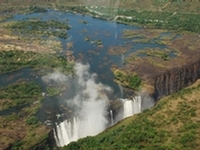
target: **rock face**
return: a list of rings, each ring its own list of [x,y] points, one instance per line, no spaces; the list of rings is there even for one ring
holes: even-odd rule
[[[200,78],[200,60],[186,65],[180,68],[174,68],[156,76],[154,79],[154,83],[155,95],[156,100],[160,99],[162,97],[178,91],[183,88],[190,85]]]

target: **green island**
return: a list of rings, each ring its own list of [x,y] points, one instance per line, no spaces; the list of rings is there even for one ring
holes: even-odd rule
[[[54,9],[76,13],[84,15],[88,14],[96,18],[117,22],[132,26],[135,25],[142,27],[138,30],[123,30],[123,38],[129,39],[133,42],[144,43],[149,43],[153,42],[168,47],[162,50],[155,48],[148,48],[139,50],[128,55],[125,59],[125,65],[123,69],[113,66],[111,69],[115,77],[114,81],[124,86],[137,91],[143,88],[152,94],[159,89],[158,81],[163,82],[163,86],[167,85],[164,80],[171,82],[171,80],[167,80],[166,70],[172,70],[177,68],[187,75],[185,72],[193,72],[186,67],[186,71],[179,69],[186,64],[194,64],[195,61],[199,61],[200,53],[198,49],[200,45],[199,33],[200,29],[200,3],[187,1],[183,3],[175,1],[144,0],[146,1],[120,0],[117,5],[114,0],[106,1],[94,1],[90,0],[86,2],[81,0],[71,1],[66,1],[61,0],[55,1],[51,0],[39,2],[35,0],[27,2],[16,0],[10,2],[5,2],[0,5],[0,12],[5,12],[0,15],[0,75],[14,72],[24,68],[30,68],[37,72],[37,75],[45,75],[49,72],[58,70],[66,75],[73,74],[73,70],[74,60],[68,59],[71,54],[57,55],[57,52],[62,51],[62,44],[58,39],[67,39],[70,27],[67,22],[60,22],[55,20],[45,21],[38,18],[6,22],[7,19],[11,19],[16,14],[23,14],[42,13],[47,11],[47,9]],[[87,137],[71,143],[63,148],[52,147],[48,144],[49,134],[52,128],[45,125],[38,119],[36,114],[40,108],[44,99],[42,87],[37,83],[29,81],[19,81],[0,88],[0,111],[3,112],[21,106],[19,113],[11,113],[8,115],[0,115],[0,149],[10,149],[14,150],[23,149],[40,149],[40,147],[45,150],[53,149],[74,150],[81,149],[85,150],[128,149],[158,150],[165,149],[172,150],[176,149],[191,150],[199,149],[200,129],[199,123],[200,107],[199,102],[200,90],[200,80],[189,79],[191,86],[181,88],[160,96],[158,101],[153,108],[123,120],[94,137]],[[46,93],[50,97],[60,94],[67,86],[56,87],[48,83],[46,87]],[[128,53],[130,49],[135,49],[129,46],[125,47],[111,47],[108,51],[108,55],[120,55]],[[93,40],[89,37],[85,37],[85,41],[90,41],[90,43],[99,47],[103,47],[101,40]],[[67,50],[73,47],[73,42],[67,44]],[[87,25],[88,21],[80,20],[81,24]],[[164,74],[165,80],[158,76]],[[161,33],[168,33],[172,33],[164,36]],[[193,74],[197,67],[194,65]]]

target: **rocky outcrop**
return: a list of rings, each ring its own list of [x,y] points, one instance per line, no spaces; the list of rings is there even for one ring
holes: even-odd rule
[[[157,100],[164,96],[165,96],[178,91],[183,88],[192,84],[198,79],[200,78],[200,60],[183,66],[180,68],[174,68],[156,76],[154,79],[155,97]]]

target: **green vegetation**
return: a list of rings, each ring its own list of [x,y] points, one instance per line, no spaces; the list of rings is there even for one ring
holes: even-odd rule
[[[2,22],[8,19],[13,18],[13,15],[11,14],[4,14],[0,16],[0,23],[2,20]]]
[[[127,53],[126,52],[132,48],[133,47],[127,46],[126,47],[120,46],[111,46],[113,47],[109,47],[109,52],[107,52],[111,55],[119,55]]]
[[[139,12],[135,10],[130,9],[130,10],[127,9],[126,11],[122,10],[119,9],[118,14],[119,16],[123,16],[125,17],[118,17],[117,21],[122,22],[128,24],[132,24],[137,23],[141,25],[153,28],[162,29],[174,30],[178,31],[182,31],[199,32],[200,30],[200,24],[199,26],[200,19],[199,14],[178,13],[168,12],[161,12],[145,11]],[[134,16],[131,18],[127,18],[126,16]]]
[[[30,6],[29,9],[30,13],[43,13],[47,12],[47,9],[41,7],[35,6]]]
[[[46,138],[48,138],[48,133],[50,129],[43,126],[36,116],[35,116],[41,106],[41,102],[44,98],[42,95],[43,90],[38,84],[31,82],[19,82],[14,83],[0,89],[0,110],[5,111],[10,111],[7,109],[14,107],[22,106],[19,113],[12,112],[14,113],[12,115],[0,116],[0,134],[5,136],[1,136],[0,149],[3,149],[10,145],[11,149],[34,149],[42,142],[45,147]],[[19,51],[0,51],[0,74],[10,72],[26,67],[30,67],[38,71],[39,75],[48,74],[46,73],[51,72],[54,70],[58,70],[63,73],[68,74],[72,72],[73,64],[68,63],[66,56],[61,56],[57,54],[37,53],[29,51],[26,52],[17,50]],[[48,86],[47,89],[48,94],[51,96],[59,94],[63,89],[62,87],[56,89]]]
[[[91,39],[91,38],[87,36],[87,37],[84,38],[84,41],[90,41]]]
[[[101,40],[96,40],[92,41],[91,39],[91,44],[95,45],[99,47],[103,47],[103,44]]]
[[[73,142],[61,149],[64,150],[81,149],[94,150],[127,149],[140,150],[158,150],[165,149],[172,150],[176,149],[191,150],[198,149],[200,145],[200,128],[199,124],[200,120],[198,116],[200,113],[199,111],[200,107],[199,103],[200,101],[199,97],[200,95],[200,81],[194,85],[188,88],[186,88],[176,93],[171,96],[166,97],[160,100],[152,109],[144,111],[143,113],[135,115],[124,120],[100,134],[94,137],[89,137],[82,139],[78,140],[78,142]]]
[[[29,125],[37,125],[38,123],[38,118],[34,116],[29,117],[26,121],[26,124]]]
[[[125,29],[127,30],[123,30],[123,34],[122,32],[123,38],[130,39],[131,39],[135,42],[144,43],[151,43],[155,41],[156,40],[166,40],[162,38],[164,37],[160,37],[161,35],[164,31],[165,30],[157,30],[159,29],[155,30],[151,29],[152,30],[140,29],[135,30]],[[173,39],[168,39],[171,40]]]
[[[113,69],[113,71],[115,78],[115,82],[118,82],[124,86],[126,86],[132,89],[137,90],[138,90],[142,82],[141,78],[135,73],[131,73],[131,74],[121,70],[117,69]]]
[[[4,4],[7,8],[8,9],[4,11],[9,11],[10,13],[14,13],[14,11],[18,10],[18,13],[21,14],[26,14],[39,13],[43,13],[47,12],[47,9],[45,8],[46,6],[29,5],[24,5],[22,4],[20,5],[18,1],[18,5],[14,6],[15,5],[12,5],[8,6],[10,5],[5,5],[5,2]]]
[[[54,54],[44,54],[31,52],[17,51],[0,51],[0,74],[13,71],[16,70],[26,67],[31,67],[37,70],[41,73],[43,74],[47,71],[55,69],[61,69],[59,70],[66,74],[72,71],[73,65],[69,63],[68,63],[67,59],[63,56],[61,56]]]
[[[62,11],[66,11],[67,10],[73,12],[75,12],[83,14],[88,13],[88,11],[85,6],[77,6],[73,5],[73,6],[66,5],[60,4],[62,5],[56,5],[55,7],[60,10]]]
[[[18,107],[17,108],[21,105],[23,106],[19,111],[18,113],[14,112],[10,115],[0,116],[0,130],[1,138],[0,145],[0,149],[4,149],[8,147],[9,145],[9,149],[31,149],[38,146],[37,145],[38,143],[45,142],[48,137],[48,135],[49,129],[48,129],[44,126],[43,126],[36,116],[35,116],[41,106],[41,100],[43,100],[42,91],[41,87],[35,83],[31,82],[23,82],[19,83],[14,83],[0,89],[0,110],[4,112],[8,111],[9,112],[8,108],[14,107]]]
[[[97,16],[103,19],[110,19],[110,17],[117,17],[116,21],[119,22],[131,25],[138,24],[149,28],[164,29],[179,31],[199,32],[200,30],[200,24],[199,26],[200,20],[200,16],[199,14],[180,12],[175,12],[159,11],[155,11],[143,10],[139,11],[136,9],[124,8],[120,8],[104,7],[99,6],[95,8],[94,7],[90,8],[91,7],[87,8],[84,6],[67,6],[63,7],[59,6],[58,9],[63,9],[80,13],[89,13],[90,15]]]
[[[199,86],[184,89],[158,102],[154,108],[143,113],[127,119],[99,135],[95,138],[89,137],[82,139],[77,143],[74,142],[62,149],[104,149],[144,149],[148,150],[167,149],[199,149],[200,138],[199,117],[199,106],[200,98]],[[10,18],[16,13],[27,13],[46,12],[48,8],[56,8],[60,10],[76,12],[83,14],[87,14],[104,19],[114,19],[115,21],[131,25],[140,25],[146,28],[155,28],[179,31],[187,31],[197,33],[200,31],[200,17],[198,13],[186,13],[189,12],[199,12],[199,5],[193,6],[186,4],[172,3],[168,5],[165,3],[150,3],[150,1],[138,1],[135,3],[131,0],[126,0],[120,1],[119,7],[113,3],[109,3],[106,7],[92,7],[81,6],[83,0],[69,1],[58,0],[54,4],[48,0],[48,3],[38,2],[28,2],[25,5],[24,1],[14,0],[10,3],[7,1],[0,5],[0,10],[2,14],[0,17],[0,22]],[[49,129],[42,126],[35,114],[40,106],[40,102],[43,98],[41,94],[41,87],[34,83],[16,83],[0,89],[0,104],[2,110],[21,105],[31,104],[31,106],[25,107],[17,114],[0,116],[0,133],[1,137],[0,144],[0,150],[10,145],[10,149],[37,149],[38,143],[41,143],[47,139]],[[39,74],[45,74],[50,71],[57,69],[67,74],[72,70],[72,64],[69,64],[65,57],[54,54],[44,54],[25,51],[0,51],[0,74],[14,71],[26,67],[30,67],[39,70]],[[41,21],[39,17],[32,20],[25,19],[21,21],[1,23],[1,31],[10,30],[19,37],[7,36],[8,39],[1,39],[9,49],[12,37],[14,42],[21,44],[22,40],[35,38],[40,41],[53,36],[65,39],[67,38],[67,31],[71,28],[65,23],[54,21]],[[137,74],[114,69],[115,81],[135,90],[139,89],[142,82],[140,78]],[[139,53],[154,59],[159,58],[165,60],[169,60],[169,52],[160,52],[148,50],[144,50]],[[138,42],[151,42],[151,37],[134,34],[127,34],[127,38],[137,38]],[[51,96],[58,94],[63,90],[50,86],[47,89],[47,93]],[[125,53],[128,49],[114,50],[111,54],[120,54]],[[90,42],[100,47],[104,46],[100,40]],[[133,55],[127,58],[130,62],[137,59],[138,56]],[[167,45],[167,41],[160,39],[156,40],[157,43]],[[88,1],[89,5],[104,2],[103,1]],[[86,36],[85,41],[92,40]],[[182,47],[190,47],[194,45],[185,45]],[[84,20],[79,23],[88,24]],[[154,40],[159,34],[154,35]],[[152,63],[160,64],[152,60]],[[187,44],[187,41],[180,44]],[[190,8],[196,7],[195,10]],[[43,6],[35,6],[37,5],[45,5]],[[11,14],[6,13],[11,11]],[[171,40],[171,37],[166,40]],[[34,41],[30,40],[31,44]],[[199,46],[194,46],[194,49]],[[48,149],[48,144],[45,148]]]
[[[10,22],[5,25],[3,25],[7,28],[12,30],[14,34],[26,36],[27,34],[31,34],[33,36],[37,36],[45,38],[46,36],[46,38],[52,35],[57,37],[65,39],[68,37],[67,34],[67,30],[71,29],[70,28],[70,26],[68,24],[53,20],[48,21],[32,20],[22,20],[20,21],[16,21]]]
[[[0,88],[0,110],[4,110],[9,108],[26,104],[32,103],[37,101],[41,101],[43,99],[42,94],[41,96],[42,91],[41,87],[35,83],[31,82],[30,83],[26,83],[20,84],[21,83],[12,84],[6,87],[2,88]]]
[[[63,90],[63,88],[61,87],[59,87],[55,86],[57,87],[53,86],[48,86],[47,88],[47,92],[48,96],[52,96],[60,94]],[[65,89],[66,88],[64,88],[64,89]]]
[[[137,37],[141,38],[141,37],[137,31],[138,30],[133,30],[127,29],[122,31],[124,32],[122,33],[123,37],[128,39],[135,38],[139,38]],[[142,37],[143,37],[143,36],[142,35]]]
[[[28,135],[22,140],[23,144],[23,145],[20,146],[19,149],[37,149],[38,145],[38,144],[42,144],[42,142],[44,146],[47,147],[48,147],[47,139],[48,137],[48,133],[46,133],[46,132],[42,134],[43,133],[39,133],[34,131],[30,131]]]
[[[143,10],[137,10],[139,9],[136,4],[133,8],[129,8],[119,7],[117,8],[111,5],[112,6],[106,7],[101,6],[93,7],[88,7],[81,5],[77,5],[78,3],[82,4],[82,0],[78,2],[74,2],[74,5],[70,5],[66,3],[62,3],[62,6],[59,2],[54,4],[50,5],[53,9],[54,8],[65,11],[67,10],[69,11],[76,12],[84,14],[89,14],[96,17],[97,16],[103,19],[110,19],[111,17],[116,19],[117,22],[120,22],[131,25],[137,24],[150,28],[156,28],[172,30],[179,31],[185,31],[196,32],[200,31],[200,24],[199,26],[200,19],[199,14],[183,12],[177,10],[178,11],[159,11],[156,9],[152,10],[148,10],[148,7]],[[44,12],[46,11],[45,7],[35,6],[33,5],[28,7],[28,12]],[[59,32],[48,31],[47,34],[51,35],[55,35],[62,38],[66,38],[68,36],[63,34]],[[177,7],[180,4],[176,3],[172,3],[172,5]],[[38,20],[37,24],[41,26],[43,26],[44,25],[40,22]],[[129,2],[122,2],[124,6],[124,4],[131,3]],[[157,8],[156,4],[152,4],[153,7]],[[179,10],[183,7],[185,6],[180,6]],[[33,23],[34,27],[36,23]],[[50,26],[49,22],[47,24]],[[22,8],[27,11],[25,8]]]
[[[165,61],[169,60],[170,58],[170,53],[172,53],[172,50],[166,49],[155,49],[145,48],[147,49],[137,51],[138,54],[140,55],[141,54],[145,56],[155,57],[163,59]]]
[[[21,140],[17,141],[11,146],[11,150],[27,149],[37,149],[38,145],[38,144],[42,144],[47,148],[48,148],[48,144],[46,140],[48,138],[48,134],[44,131],[41,131],[46,133],[42,134],[44,133],[39,133],[35,131],[31,131],[31,127],[29,130],[29,133]],[[35,130],[35,128],[32,128],[32,130]]]
[[[84,24],[88,24],[88,22],[84,20],[80,20],[79,23]]]

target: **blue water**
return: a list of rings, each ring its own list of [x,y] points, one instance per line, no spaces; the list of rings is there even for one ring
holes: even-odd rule
[[[18,14],[11,18],[6,21],[17,20],[38,19],[43,21],[54,20],[62,22],[67,23],[71,26],[71,29],[67,31],[69,38],[65,39],[59,39],[62,43],[63,49],[63,53],[65,53],[67,49],[67,43],[72,42],[74,46],[68,50],[73,51],[73,55],[75,56],[76,60],[80,60],[80,55],[82,56],[81,61],[85,63],[89,63],[91,67],[91,72],[96,72],[99,76],[99,80],[105,84],[109,85],[114,88],[114,93],[119,93],[119,89],[117,85],[113,81],[114,77],[110,69],[112,65],[116,65],[120,67],[123,67],[124,62],[122,59],[121,55],[109,55],[108,53],[109,47],[114,46],[120,46],[125,47],[129,45],[134,48],[129,49],[125,55],[124,53],[125,60],[128,55],[135,51],[149,47],[154,48],[158,47],[161,48],[166,48],[166,46],[161,45],[154,43],[134,43],[132,39],[126,39],[122,37],[123,30],[128,29],[137,30],[141,27],[134,26],[130,26],[122,24],[119,24],[115,22],[111,22],[91,17],[91,16],[73,13],[65,12],[49,9],[44,13],[22,14]],[[91,44],[91,42],[97,40],[101,40],[104,47],[100,48],[96,44]],[[80,23],[80,19],[88,22],[88,24],[84,24]],[[91,41],[84,41],[85,37],[90,37]]]
[[[114,97],[116,98],[120,97],[120,90],[118,85],[113,82],[114,77],[110,69],[113,64],[119,67],[124,67],[124,61],[128,55],[135,51],[149,47],[152,48],[166,48],[166,46],[161,45],[154,43],[134,43],[132,39],[126,39],[122,37],[123,30],[128,29],[137,30],[141,27],[134,26],[130,26],[122,24],[119,24],[115,22],[111,22],[91,17],[91,16],[72,13],[67,12],[63,12],[49,9],[46,13],[21,14],[16,14],[13,18],[6,20],[9,21],[21,20],[34,19],[38,19],[44,21],[51,20],[55,20],[68,23],[71,27],[71,29],[67,31],[69,38],[65,39],[58,39],[62,42],[63,50],[60,54],[64,54],[67,50],[67,43],[73,42],[73,47],[68,50],[73,51],[73,56],[74,54],[76,60],[80,60],[84,63],[89,63],[91,67],[90,71],[98,74],[99,81],[103,83],[112,87],[114,91]],[[110,55],[108,52],[110,46],[120,46],[124,47],[129,46],[133,47],[128,50],[123,56],[124,58],[120,55]],[[25,77],[28,79],[29,74],[30,70],[25,69],[25,72],[16,76],[14,75],[13,79],[3,84],[5,85],[18,80]],[[101,48],[94,44],[91,44],[91,42],[97,40],[102,40],[103,47]],[[52,105],[50,105],[53,100],[49,100],[44,104],[51,109]],[[7,74],[3,74],[5,75],[0,76],[0,81],[6,79]],[[79,20],[83,20],[88,22],[88,24],[81,24]],[[85,37],[90,37],[91,41],[84,41]],[[84,58],[80,58],[80,54]],[[86,30],[88,32],[82,32]],[[96,53],[90,53],[94,51]],[[124,96],[126,97],[126,92]]]

